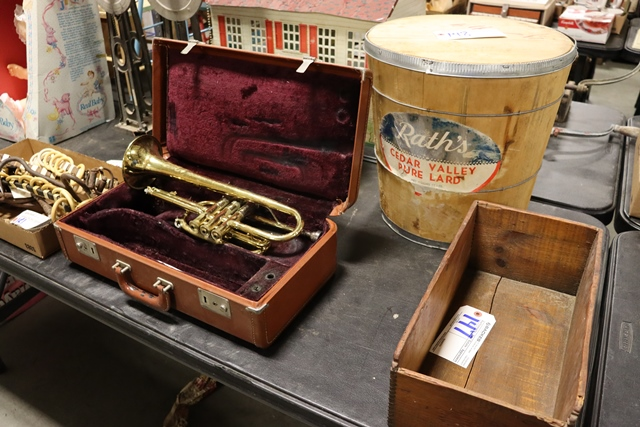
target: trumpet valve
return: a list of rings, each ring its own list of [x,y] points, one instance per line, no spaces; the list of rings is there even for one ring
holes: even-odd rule
[[[219,244],[224,242],[230,234],[231,230],[234,229],[234,225],[241,222],[245,216],[247,211],[247,204],[244,205],[237,201],[232,201],[221,211],[212,225],[211,232],[211,238],[214,242]]]

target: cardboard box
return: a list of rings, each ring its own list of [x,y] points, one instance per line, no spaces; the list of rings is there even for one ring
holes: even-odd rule
[[[504,427],[565,426],[574,424],[581,412],[586,392],[590,346],[598,288],[603,268],[604,231],[597,227],[484,202],[474,202],[409,323],[396,349],[391,371],[389,426],[447,426]],[[464,368],[430,352],[431,346],[457,310],[465,304],[495,316],[495,324],[468,367]]]
[[[0,33],[3,37],[2,68],[12,62],[26,68],[28,78],[20,83],[12,82],[11,85],[22,84],[24,89],[0,98],[0,138],[17,141],[28,138],[54,143],[58,143],[115,118],[113,92],[108,72],[103,34],[100,25],[98,7],[95,2],[77,1],[70,2],[20,1],[24,8],[23,12],[18,14],[26,29],[24,44],[17,36],[14,17],[15,0],[10,0],[5,7],[4,0],[1,11],[5,14],[0,21]],[[10,55],[4,50],[20,52],[21,56]],[[5,79],[0,71],[0,83],[4,84]],[[8,90],[0,85],[0,95]]]
[[[619,8],[610,8],[606,10],[616,15],[615,16],[612,29],[612,34],[621,34],[621,33],[628,18],[629,9],[632,3],[628,0],[624,0]]]
[[[501,16],[507,18],[545,25],[550,25],[553,19],[555,11],[555,0],[528,1],[524,0],[511,0],[507,1],[497,0],[470,0],[467,9],[467,14],[471,15],[490,16]]]
[[[0,238],[43,259],[61,249],[56,235],[51,223],[33,230],[26,230],[10,222],[23,211],[22,209],[0,204]],[[0,156],[4,154],[20,157],[27,160],[35,153],[45,148],[52,148],[51,145],[36,140],[26,139],[14,144],[0,151]],[[123,182],[121,169],[105,162],[85,155],[61,148],[56,146],[55,149],[71,157],[75,165],[84,164],[87,169],[103,166],[109,169],[119,181]]]
[[[568,6],[558,20],[558,30],[568,35],[578,41],[602,44],[606,43],[612,31],[616,14],[606,11],[589,10],[583,6]]]
[[[426,14],[464,14],[466,10],[467,6],[467,0],[427,0],[426,5]]]

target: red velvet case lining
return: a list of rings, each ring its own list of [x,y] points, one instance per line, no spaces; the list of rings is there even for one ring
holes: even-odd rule
[[[330,201],[345,200],[349,184],[360,93],[360,80],[322,73],[311,67],[304,73],[298,73],[292,68],[277,67],[270,64],[212,55],[192,54],[183,55],[176,51],[169,51],[169,64],[167,74],[168,100],[166,146],[172,156],[216,169],[223,170],[288,190],[316,196]]]
[[[166,142],[171,161],[199,174],[261,194],[296,208],[303,216],[306,231],[326,231],[326,219],[335,204],[346,200],[349,186],[360,94],[360,80],[310,71],[300,75],[294,69],[212,55],[182,54],[170,50],[166,74],[168,91],[167,132]],[[265,268],[282,274],[298,260],[312,243],[306,236],[275,245],[263,256],[231,245],[212,245],[173,227],[173,220],[185,212],[172,205],[123,185],[61,219],[66,223],[94,234],[150,258],[170,265],[204,280],[252,300],[258,300],[270,286],[253,287],[258,272]],[[153,185],[195,201],[219,199],[219,194],[161,176]]]

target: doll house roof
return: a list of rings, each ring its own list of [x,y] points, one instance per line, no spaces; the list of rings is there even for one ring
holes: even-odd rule
[[[397,0],[317,0],[313,1],[307,0],[205,0],[206,3],[212,6],[242,7],[249,8],[260,8],[291,12],[308,13],[317,13],[337,16],[346,18],[377,22],[383,22],[388,19],[395,7]]]

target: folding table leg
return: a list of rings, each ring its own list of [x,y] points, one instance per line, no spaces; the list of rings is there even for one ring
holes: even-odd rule
[[[0,272],[0,297],[1,297],[3,293],[5,288],[8,275],[6,272]],[[4,373],[7,369],[1,357],[0,358],[0,374]]]

